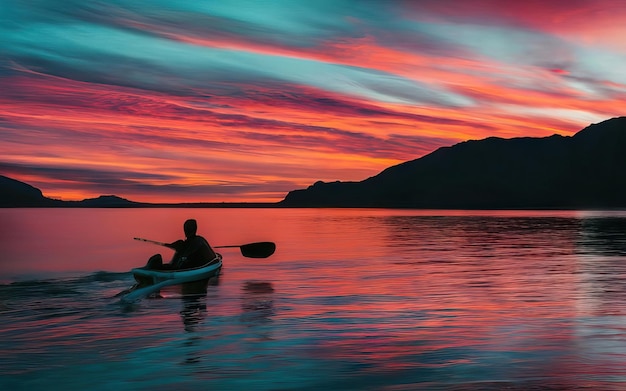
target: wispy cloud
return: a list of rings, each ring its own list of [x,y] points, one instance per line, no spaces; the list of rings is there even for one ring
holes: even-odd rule
[[[361,180],[397,163],[419,157],[439,147],[488,136],[542,136],[572,133],[593,122],[624,114],[626,107],[626,73],[617,65],[625,62],[626,5],[612,1],[529,1],[514,3],[489,0],[358,1],[354,0],[302,1],[193,1],[40,1],[35,3],[10,0],[0,5],[0,122],[1,172],[35,184],[52,197],[81,198],[104,192],[141,200],[186,201],[277,200],[292,189],[320,180]]]

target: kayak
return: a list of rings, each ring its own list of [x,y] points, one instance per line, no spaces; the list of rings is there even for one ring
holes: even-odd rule
[[[199,267],[189,269],[173,270],[164,270],[148,269],[144,267],[136,268],[132,269],[133,276],[137,282],[141,285],[155,284],[168,281],[174,284],[189,282],[210,278],[219,275],[222,265],[222,256],[218,253],[216,258]]]
[[[218,253],[216,258],[199,267],[189,269],[173,270],[163,270],[149,269],[144,267],[131,269],[137,284],[122,295],[121,300],[127,302],[133,302],[161,289],[167,286],[197,281],[219,276],[222,266],[222,256]]]

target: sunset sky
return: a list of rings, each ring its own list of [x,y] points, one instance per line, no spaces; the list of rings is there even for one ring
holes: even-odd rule
[[[112,0],[102,1],[2,0],[0,8],[0,174],[40,187],[46,196],[69,200],[113,194],[137,201],[156,202],[279,201],[288,191],[308,186],[318,180],[362,180],[392,166],[464,140],[491,137],[570,135],[590,124],[626,114],[626,3],[618,0],[527,0],[518,2],[495,0],[318,0],[248,1]]]

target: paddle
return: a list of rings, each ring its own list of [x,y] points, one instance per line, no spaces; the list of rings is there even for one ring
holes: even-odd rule
[[[270,256],[275,252],[276,248],[275,243],[271,242],[256,242],[240,245],[234,245],[216,246],[213,248],[240,248],[241,253],[244,257],[255,258],[266,258]],[[135,237],[134,240],[136,240],[172,248],[170,244],[142,238]]]
[[[214,248],[232,248],[239,247],[242,255],[245,257],[254,258],[266,258],[272,255],[275,251],[276,247],[275,243],[271,242],[257,242],[253,243],[239,245],[217,246]]]
[[[141,238],[135,237],[132,239],[136,240],[154,244],[167,247],[170,248],[172,248],[169,243],[162,242]]]

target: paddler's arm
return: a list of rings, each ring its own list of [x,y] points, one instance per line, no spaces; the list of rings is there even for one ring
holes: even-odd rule
[[[169,248],[173,249],[178,252],[181,251],[184,247],[185,246],[185,242],[182,240],[177,240],[177,241],[164,245]]]
[[[182,254],[185,249],[187,245],[184,240],[178,240],[174,242],[167,245],[167,247],[168,247],[175,250],[175,252],[172,258],[168,264],[169,265],[173,268],[178,268],[182,265],[180,265],[182,258]]]

